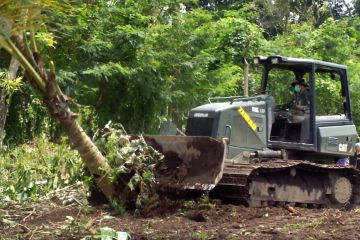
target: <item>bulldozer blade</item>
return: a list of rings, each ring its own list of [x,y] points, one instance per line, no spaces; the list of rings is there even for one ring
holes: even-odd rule
[[[209,137],[187,136],[174,136],[148,135],[143,137],[148,144],[164,155],[164,159],[160,165],[156,168],[155,174],[159,185],[170,188],[185,189],[210,190],[215,187],[222,177],[227,148],[227,144],[225,140],[221,141]]]

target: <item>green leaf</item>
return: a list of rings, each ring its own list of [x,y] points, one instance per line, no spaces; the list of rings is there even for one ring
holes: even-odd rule
[[[27,188],[30,189],[32,189],[34,186],[34,181],[30,181],[30,183],[29,183]]]
[[[142,177],[138,174],[136,173],[130,180],[128,184],[128,186],[131,190],[132,191],[136,188],[142,179]]]
[[[58,186],[58,181],[59,179],[57,175],[55,175],[53,181],[53,187],[55,190]]]
[[[109,227],[104,227],[99,229],[100,233],[101,234],[94,237],[99,238],[102,240],[128,240],[130,239],[130,235],[127,232],[117,231]]]
[[[117,234],[116,230],[113,229],[108,227],[102,227],[104,228],[100,228],[100,236],[98,236],[102,239],[100,240],[108,240],[117,239]]]
[[[5,219],[2,219],[2,221],[3,223],[8,225],[13,226],[17,223],[16,222],[8,219],[3,218]]]

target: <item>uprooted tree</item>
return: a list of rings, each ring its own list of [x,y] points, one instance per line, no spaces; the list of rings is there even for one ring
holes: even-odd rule
[[[119,198],[119,193],[117,193],[114,187],[111,171],[112,169],[107,160],[77,122],[76,117],[77,115],[70,110],[68,97],[62,93],[57,82],[54,64],[50,61],[47,62],[43,59],[38,51],[35,35],[38,30],[44,27],[47,12],[55,9],[60,11],[64,10],[69,11],[73,10],[67,0],[60,1],[54,0],[41,0],[25,1],[3,0],[0,4],[0,47],[7,52],[20,63],[25,77],[41,96],[52,117],[60,122],[63,130],[67,135],[70,143],[79,153],[84,162],[86,167],[94,178],[97,185],[108,200]]]

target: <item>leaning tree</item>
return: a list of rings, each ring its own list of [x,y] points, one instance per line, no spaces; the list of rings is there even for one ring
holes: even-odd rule
[[[44,29],[48,14],[52,11],[73,11],[74,9],[70,4],[70,0],[2,0],[0,3],[0,47],[4,50],[19,62],[22,68],[25,78],[38,92],[41,96],[51,115],[54,119],[58,120],[63,130],[67,135],[71,144],[79,153],[89,171],[95,179],[98,186],[106,197],[110,200],[116,195],[110,174],[111,168],[106,159],[83,130],[76,119],[77,115],[70,110],[69,105],[68,97],[62,93],[57,82],[56,77],[55,67],[53,62],[44,60],[38,50],[35,36],[37,31]]]

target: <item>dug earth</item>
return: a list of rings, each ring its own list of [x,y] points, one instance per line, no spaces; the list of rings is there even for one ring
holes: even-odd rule
[[[132,214],[128,213],[117,215],[105,205],[96,207],[90,206],[79,195],[66,200],[51,196],[47,200],[43,199],[37,203],[32,203],[21,205],[14,204],[5,206],[0,210],[2,221],[0,225],[0,239],[96,239],[100,228],[106,227],[129,234],[132,239],[246,239],[360,239],[360,207],[351,210],[322,208],[316,209],[284,207],[260,208],[248,208],[241,205],[223,204],[209,200],[205,201],[201,199],[185,201],[177,208],[168,213],[150,217],[136,217]],[[72,196],[68,193],[62,193],[58,196]],[[73,190],[75,194],[79,190]]]

